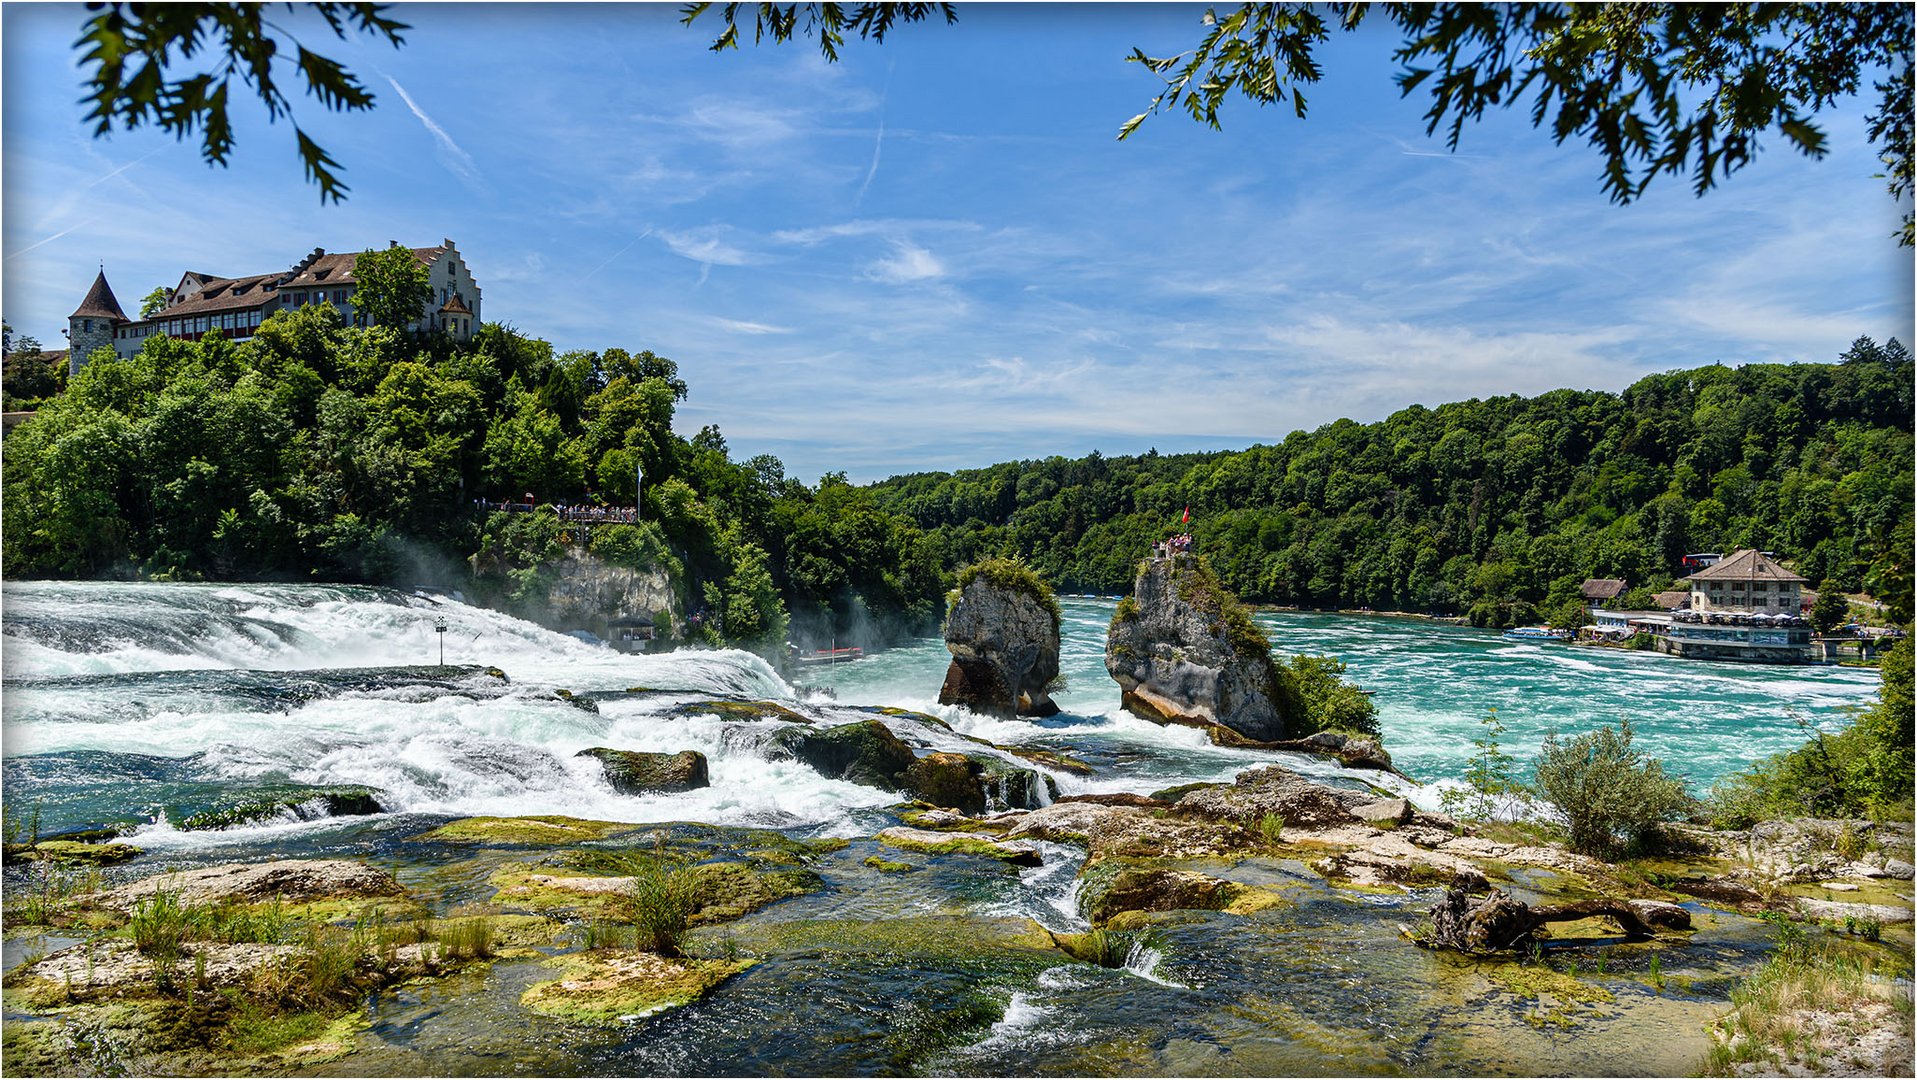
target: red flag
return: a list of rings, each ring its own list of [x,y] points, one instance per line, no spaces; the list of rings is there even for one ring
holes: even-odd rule
[[[1186,504],[1181,520],[1181,524],[1189,523],[1190,519],[1189,506]]]

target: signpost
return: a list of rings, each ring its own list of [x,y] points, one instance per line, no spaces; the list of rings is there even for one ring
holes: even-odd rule
[[[445,635],[448,629],[446,618],[438,615],[435,619],[434,629],[439,641],[439,666],[444,667],[444,649]]]

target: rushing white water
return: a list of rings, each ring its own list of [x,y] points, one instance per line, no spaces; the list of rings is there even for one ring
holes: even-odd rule
[[[4,715],[8,785],[46,809],[48,828],[143,818],[142,842],[154,847],[265,842],[343,827],[292,815],[211,834],[175,830],[165,820],[219,803],[223,794],[279,785],[365,785],[391,814],[554,814],[632,822],[687,820],[861,834],[856,813],[895,802],[896,794],[823,776],[804,764],[766,752],[765,739],[784,723],[725,718],[699,705],[714,698],[772,699],[825,725],[872,719],[873,713],[788,684],[760,658],[746,652],[687,650],[654,656],[618,654],[489,610],[387,590],[354,587],[32,583],[6,586]],[[1205,746],[1195,732],[1157,727],[1120,715],[1083,718],[1073,736],[1116,733],[1123,752],[1094,778],[1051,772],[1060,790],[1146,790],[1192,780],[1227,779],[1259,757]],[[711,786],[683,793],[637,797],[615,793],[584,749],[601,746],[655,752],[699,751],[707,757]],[[939,709],[954,730],[906,716],[882,717],[897,735],[920,749],[995,755],[1022,769],[1030,763],[974,741],[1036,742],[1065,729],[991,721],[958,709]],[[1048,882],[1032,899],[1072,922],[1054,897],[1067,886]],[[600,695],[596,713],[563,699],[558,690]],[[439,669],[438,620],[445,620],[445,661],[463,668]],[[511,684],[472,670],[471,664],[501,668]],[[358,670],[414,664],[398,673]],[[908,694],[907,707],[933,703]]]
[[[803,676],[819,686],[792,686],[759,657],[740,651],[685,650],[656,656],[624,656],[489,610],[382,589],[343,586],[32,583],[4,587],[5,765],[9,807],[40,806],[48,830],[189,813],[220,804],[229,794],[288,785],[367,785],[389,814],[561,814],[615,821],[701,821],[865,835],[868,811],[895,802],[896,794],[826,777],[765,747],[783,721],[730,719],[700,705],[714,699],[773,700],[823,725],[873,719],[872,705],[925,711],[950,727],[895,714],[881,717],[908,745],[999,757],[1022,769],[1032,764],[974,740],[1059,752],[1091,764],[1093,776],[1046,769],[1060,792],[1151,792],[1181,783],[1228,781],[1249,766],[1275,761],[1325,778],[1385,785],[1430,806],[1438,790],[1370,772],[1354,774],[1320,758],[1220,748],[1195,729],[1152,724],[1122,712],[1101,665],[1107,601],[1066,600],[1064,713],[1044,720],[996,720],[935,703],[946,651],[933,640]],[[1631,654],[1554,652],[1442,628],[1449,637],[1385,623],[1261,617],[1283,651],[1339,652],[1363,684],[1377,689],[1388,742],[1402,767],[1440,785],[1453,781],[1483,708],[1494,704],[1526,741],[1542,722],[1641,706],[1647,741],[1678,740],[1715,774],[1802,737],[1788,716],[1795,709],[1822,723],[1875,688],[1870,672],[1735,669]],[[637,797],[614,793],[584,748],[700,752],[708,758],[711,786],[686,793]],[[217,835],[147,825],[145,843],[184,846],[320,835],[343,824],[291,815]],[[1067,930],[1077,923],[1065,882],[1033,879],[1029,900]],[[598,700],[596,713],[564,699],[561,689]],[[476,669],[502,668],[509,684]]]

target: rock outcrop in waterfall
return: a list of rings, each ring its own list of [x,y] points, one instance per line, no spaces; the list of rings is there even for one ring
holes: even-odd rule
[[[952,658],[939,697],[940,704],[959,704],[985,714],[1006,717],[1017,715],[1050,716],[1060,711],[1047,692],[1059,675],[1060,610],[1050,588],[1027,565],[1010,559],[986,559],[960,572],[958,588],[951,594],[943,633]]]
[[[1295,725],[1298,707],[1271,657],[1268,641],[1202,558],[1182,553],[1150,559],[1142,565],[1132,596],[1120,601],[1110,626],[1106,651],[1106,668],[1121,687],[1123,708],[1146,719],[1208,727],[1217,724],[1247,739],[1264,742],[1285,739]]]

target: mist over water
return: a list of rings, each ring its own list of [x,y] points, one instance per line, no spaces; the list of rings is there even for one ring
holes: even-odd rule
[[[789,683],[759,657],[739,651],[688,650],[656,656],[624,656],[492,611],[372,587],[25,583],[4,588],[5,772],[10,807],[39,806],[44,831],[138,819],[145,846],[274,843],[342,828],[341,822],[292,817],[217,834],[175,832],[169,823],[241,791],[277,785],[367,785],[391,815],[556,814],[620,821],[701,821],[863,836],[869,815],[896,795],[821,775],[766,751],[765,739],[782,724],[722,717],[699,703],[723,698],[775,700],[825,725],[872,719],[871,705],[930,712],[954,730],[901,716],[883,719],[917,748],[993,753],[962,736],[1057,751],[1091,764],[1096,775],[1051,774],[1061,792],[1153,791],[1183,782],[1228,780],[1247,767],[1272,762],[1345,783],[1378,783],[1426,802],[1461,774],[1483,714],[1494,706],[1506,727],[1505,750],[1527,762],[1548,730],[1571,733],[1629,718],[1644,747],[1701,790],[1717,778],[1803,739],[1802,724],[1834,728],[1876,692],[1874,671],[1709,664],[1651,655],[1506,642],[1496,634],[1414,620],[1260,613],[1279,651],[1340,655],[1378,703],[1389,750],[1416,785],[1303,756],[1216,748],[1197,729],[1158,726],[1121,712],[1102,658],[1110,600],[1064,598],[1062,714],[1043,720],[995,720],[935,703],[949,654],[932,638],[845,665],[804,669]],[[712,786],[692,792],[639,798],[614,793],[583,748],[705,753]],[[562,698],[556,690],[597,697],[596,714]],[[439,668],[436,620],[445,619],[445,669]]]

